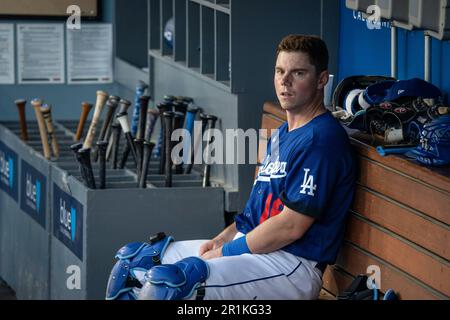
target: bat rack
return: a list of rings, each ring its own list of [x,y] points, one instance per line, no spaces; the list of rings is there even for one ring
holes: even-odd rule
[[[35,122],[27,122],[29,138],[27,144],[20,139],[20,126],[18,122],[0,122],[0,161],[2,165],[2,175],[7,167],[9,176],[0,178],[0,276],[11,286],[19,299],[103,299],[109,274],[114,262],[114,255],[120,247],[129,242],[146,241],[154,234],[163,231],[173,236],[176,240],[205,239],[215,236],[224,226],[224,189],[220,187],[202,188],[201,174],[194,172],[190,175],[173,175],[173,188],[164,188],[164,177],[156,174],[157,161],[152,161],[146,190],[137,188],[136,174],[130,169],[133,162],[129,161],[123,170],[106,170],[106,190],[88,189],[81,180],[78,165],[69,147],[72,143],[77,121],[55,121],[55,131],[60,147],[60,158],[55,161],[48,161],[43,157],[38,128]],[[93,168],[96,174],[98,167],[94,163]]]

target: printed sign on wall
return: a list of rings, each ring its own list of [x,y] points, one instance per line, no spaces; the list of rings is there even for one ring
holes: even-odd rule
[[[20,203],[21,209],[29,215],[45,229],[46,227],[46,201],[47,189],[46,191],[47,182],[46,177],[23,159],[21,162],[21,199]]]
[[[68,248],[82,261],[83,259],[83,206],[75,199],[63,191],[53,182],[53,220],[54,236],[57,238]]]
[[[2,142],[0,140],[0,189],[4,190],[8,194],[17,202],[18,200],[18,158],[17,154],[8,147]]]

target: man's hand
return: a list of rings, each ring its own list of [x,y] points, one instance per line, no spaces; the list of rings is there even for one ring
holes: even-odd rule
[[[202,259],[206,260],[210,260],[216,258],[222,257],[222,246],[219,247],[219,248],[208,251],[201,256]]]
[[[207,252],[215,250],[219,248],[221,249],[224,242],[221,240],[214,238],[216,239],[210,240],[208,241],[201,246],[199,250],[199,256],[201,256],[202,257]]]

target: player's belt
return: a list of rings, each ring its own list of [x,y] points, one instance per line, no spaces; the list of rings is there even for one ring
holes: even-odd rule
[[[316,268],[322,272],[322,276],[323,275],[326,269],[327,265],[327,263],[325,263],[321,262],[323,263],[319,263],[314,267]]]

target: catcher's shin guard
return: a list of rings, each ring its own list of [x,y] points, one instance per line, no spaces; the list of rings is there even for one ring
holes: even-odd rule
[[[209,275],[209,271],[207,263],[198,257],[189,257],[179,261],[174,264],[169,264],[156,266],[148,271],[145,276],[146,281],[139,294],[138,299],[141,300],[180,300],[190,298],[199,287],[201,283],[205,282]]]
[[[168,246],[174,239],[170,236],[166,236],[163,232],[150,239],[150,244],[141,242],[131,243],[124,246],[116,253],[116,258],[119,259],[112,269],[108,282],[106,294],[106,300],[135,300],[137,291],[141,288],[144,283],[144,276],[147,271],[153,267],[161,264],[162,258]]]

